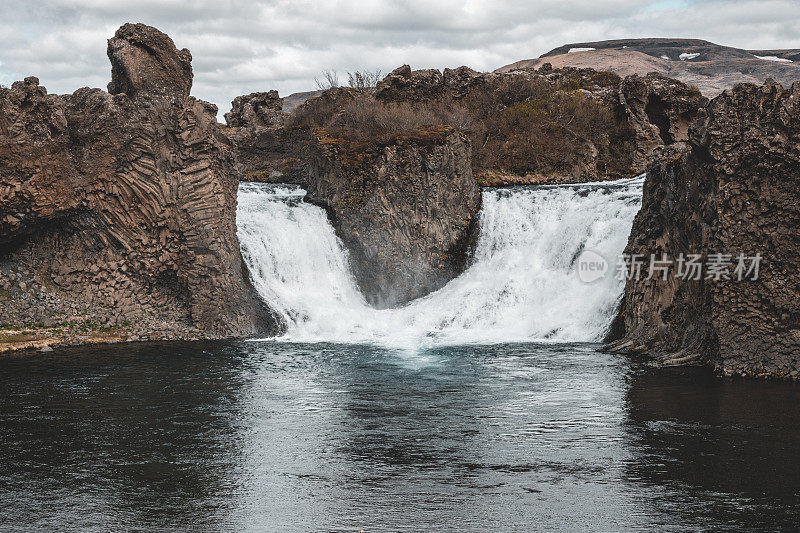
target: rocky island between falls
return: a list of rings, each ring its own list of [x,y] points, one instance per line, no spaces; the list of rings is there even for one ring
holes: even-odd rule
[[[398,67],[372,88],[333,87],[293,105],[289,113],[275,90],[237,96],[223,126],[217,122],[217,107],[190,96],[192,81],[191,54],[153,27],[126,23],[108,43],[113,76],[107,90],[83,88],[70,95],[51,95],[31,76],[0,92],[0,351],[72,343],[243,337],[279,333],[283,324],[255,293],[243,263],[236,232],[237,187],[240,181],[295,183],[308,190],[307,200],[324,208],[350,255],[353,273],[366,299],[375,307],[395,307],[438,289],[466,269],[476,237],[482,187],[612,180],[647,173],[642,209],[636,217],[626,252],[711,254],[723,249],[763,255],[763,276],[754,281],[656,279],[629,281],[609,340],[613,350],[644,353],[665,364],[707,364],[722,374],[797,378],[800,372],[799,271],[800,86],[738,84],[710,100],[696,87],[657,73],[626,75],[588,68],[554,68],[550,61],[483,74],[464,67],[439,71]]]

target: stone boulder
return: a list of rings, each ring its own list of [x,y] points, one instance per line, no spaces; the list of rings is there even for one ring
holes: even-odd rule
[[[228,127],[246,127],[253,126],[276,127],[283,125],[282,101],[276,90],[265,92],[257,92],[235,98],[232,103],[232,110],[224,115]]]
[[[160,92],[188,96],[191,90],[193,74],[191,64],[192,56],[188,49],[177,50],[171,38],[157,29],[140,23],[134,24],[128,23],[119,28],[113,38],[109,39],[107,53],[112,65],[112,80],[108,86],[108,93],[113,94],[124,93],[133,97],[138,91],[146,91],[152,93]]]
[[[436,69],[426,69],[412,71],[409,65],[404,65],[394,70],[377,83],[375,93],[377,98],[386,101],[413,101],[428,100],[441,97],[444,91],[444,79],[441,72]]]

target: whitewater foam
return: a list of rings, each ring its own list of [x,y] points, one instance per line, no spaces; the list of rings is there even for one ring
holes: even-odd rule
[[[577,257],[585,250],[594,251],[613,263],[624,248],[635,215],[641,204],[642,177],[637,179],[566,186],[526,187],[484,190],[477,246],[471,266],[460,276],[432,294],[395,309],[374,309],[365,302],[349,269],[347,254],[322,209],[302,201],[304,190],[295,187],[242,183],[239,193],[238,232],[243,254],[258,293],[287,325],[280,341],[366,343],[412,349],[452,344],[515,342],[587,342],[600,340],[612,320],[624,287],[612,271],[593,284],[582,283],[575,270]]]

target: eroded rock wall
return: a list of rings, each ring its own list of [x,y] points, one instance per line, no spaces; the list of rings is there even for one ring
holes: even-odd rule
[[[441,128],[398,139],[388,145],[364,149],[320,131],[309,149],[309,199],[327,209],[337,232],[349,249],[355,275],[367,299],[378,308],[396,306],[435,290],[460,273],[466,265],[468,248],[474,239],[481,194],[471,172],[469,142],[463,134],[447,128]]]
[[[780,85],[769,82],[762,87],[741,84],[712,100],[690,131],[689,142],[666,150],[648,169],[642,210],[637,216],[626,252],[647,255],[654,253],[700,253],[705,258],[714,253],[731,254],[735,268],[737,254],[762,255],[758,279],[705,279],[688,282],[674,277],[632,280],[627,283],[623,305],[626,338],[619,344],[642,348],[678,362],[693,358],[706,361],[725,375],[760,375],[798,378],[800,369],[800,201],[800,83],[785,91]]]
[[[236,235],[235,215],[238,180],[233,170],[233,151],[216,123],[216,107],[188,96],[191,86],[191,57],[187,50],[178,51],[170,39],[156,29],[139,24],[125,24],[109,42],[108,54],[113,66],[110,93],[86,88],[64,97],[47,94],[34,77],[0,91],[0,283],[5,289],[0,322],[15,326],[28,323],[71,324],[82,322],[116,330],[128,338],[202,338],[248,335],[268,326],[268,314],[248,289]]]

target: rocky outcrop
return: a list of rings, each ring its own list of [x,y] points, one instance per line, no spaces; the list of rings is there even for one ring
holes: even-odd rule
[[[800,326],[797,303],[800,298],[800,239],[796,230],[800,225],[800,83],[787,90],[772,81],[762,87],[742,84],[712,100],[690,131],[689,141],[664,149],[649,168],[641,212],[637,215],[626,252],[646,257],[644,273],[651,253],[660,259],[662,252],[675,260],[680,254],[700,254],[706,267],[700,280],[681,279],[674,268],[666,279],[658,276],[628,280],[622,308],[626,336],[614,345],[618,350],[642,349],[661,356],[667,362],[705,361],[724,375],[756,375],[800,378]],[[740,282],[736,270],[740,253],[747,257],[762,256],[757,277],[745,275]],[[726,261],[726,275],[718,276],[708,271],[708,261]],[[747,261],[744,266],[749,270],[754,261]]]
[[[477,85],[486,80],[486,76],[468,67],[464,66],[454,69],[447,68],[442,72],[436,69],[412,70],[409,65],[404,65],[392,71],[377,84],[375,92],[378,99],[385,101],[419,101],[430,100],[444,97],[459,98],[463,96]]]
[[[284,116],[282,110],[283,103],[276,90],[265,92],[259,92],[237,97],[233,100],[231,112],[225,114],[226,123],[230,127],[249,127],[253,126],[278,127],[284,123]]]
[[[358,121],[378,104],[421,116],[431,126],[447,125],[465,132],[473,144],[473,172],[482,186],[591,181],[634,176],[644,171],[647,158],[656,147],[686,139],[689,124],[707,100],[694,88],[657,74],[622,79],[613,74],[586,69],[552,69],[548,64],[537,70],[520,70],[510,73],[479,73],[465,66],[454,69],[414,71],[406,64],[389,73],[373,90],[333,87],[304,102],[285,118],[283,127],[278,119],[258,120],[250,102],[261,93],[236,98],[225,131],[235,146],[237,171],[243,180],[306,184],[308,175],[304,153],[310,130],[327,127],[333,122]],[[411,116],[395,116],[399,124]]]
[[[234,147],[234,168],[239,180],[277,183],[286,182],[300,184],[306,184],[306,174],[302,159],[303,148],[310,137],[309,132],[287,127],[287,118],[283,111],[283,101],[276,90],[265,92],[259,92],[237,97],[233,100],[231,111],[224,116],[228,127],[221,129]]]
[[[206,338],[247,335],[267,326],[268,316],[247,286],[236,235],[235,217],[237,186],[232,149],[216,124],[216,107],[191,97],[191,55],[185,50],[178,51],[167,35],[141,24],[125,24],[109,41],[108,54],[113,66],[109,93],[87,87],[67,96],[49,95],[34,77],[0,91],[0,285],[3,289],[0,323],[15,325],[50,322],[67,330],[78,321],[95,326],[117,329],[123,338]]]
[[[308,199],[326,208],[338,234],[348,248],[356,277],[367,299],[377,307],[396,306],[435,290],[457,275],[466,265],[467,249],[475,235],[477,215],[480,205],[480,192],[470,169],[470,146],[464,135],[448,127],[419,132],[416,136],[399,137],[387,145],[368,148],[351,144],[326,132],[319,132],[309,150]]]
[[[635,154],[633,160],[633,169],[643,170],[650,155],[657,147],[688,140],[688,131],[698,112],[708,101],[699,91],[688,86],[683,83],[656,73],[650,73],[646,76],[642,77],[636,75],[628,76],[621,81],[617,94],[609,98],[610,104],[616,106],[627,118],[627,123],[634,135]]]
[[[108,42],[107,54],[112,64],[112,80],[108,85],[108,93],[113,94],[126,94],[132,97],[141,91],[152,93],[174,94],[188,97],[192,86],[193,74],[191,66],[192,54],[185,48],[178,51],[170,37],[152,27],[140,24],[124,24]]]

